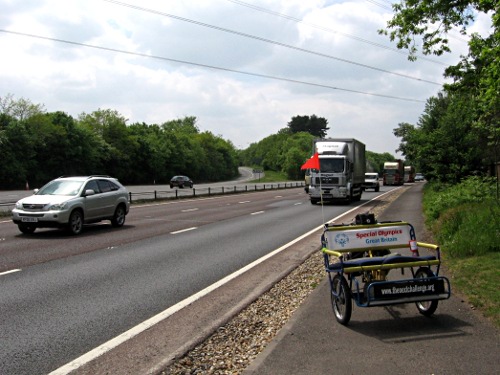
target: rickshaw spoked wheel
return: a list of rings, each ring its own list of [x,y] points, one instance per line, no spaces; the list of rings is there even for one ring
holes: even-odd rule
[[[432,300],[430,301],[426,301],[416,302],[417,309],[421,314],[425,316],[429,316],[433,314],[436,310],[438,306],[438,300]],[[415,279],[420,278],[429,278],[435,276],[433,272],[429,268],[425,267],[420,267],[415,274]]]
[[[348,283],[342,275],[338,274],[334,276],[332,283],[331,298],[332,307],[336,318],[338,322],[344,325],[347,325],[350,319],[352,311],[352,303],[351,292]]]

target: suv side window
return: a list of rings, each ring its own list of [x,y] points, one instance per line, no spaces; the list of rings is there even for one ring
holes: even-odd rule
[[[113,190],[109,182],[110,181],[104,180],[98,180],[98,184],[100,188],[100,190],[104,193],[109,192]]]
[[[111,191],[115,191],[119,190],[119,186],[117,185],[113,182],[108,180],[109,181],[107,181],[110,186],[111,190]]]
[[[84,191],[89,189],[94,191],[96,193],[94,194],[99,194],[100,192],[99,186],[95,180],[94,180],[87,182],[87,183],[85,187]]]

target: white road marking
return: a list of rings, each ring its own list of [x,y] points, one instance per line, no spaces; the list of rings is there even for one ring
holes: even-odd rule
[[[262,214],[266,211],[257,211],[259,212],[254,212],[249,215],[255,215]]]
[[[180,211],[182,212],[191,212],[199,210],[199,208],[190,208],[192,209],[186,209]]]
[[[171,234],[177,234],[186,232],[191,231],[197,229],[197,227],[192,227],[188,228],[172,232],[169,233]]]
[[[145,331],[160,322],[206,295],[217,289],[232,280],[270,258],[317,231],[323,229],[324,225],[322,224],[279,248],[273,251],[213,284],[193,295],[136,326],[72,361],[53,371],[48,375],[65,375],[83,366],[89,362],[115,348],[121,344]],[[329,223],[333,222],[369,203],[370,201],[364,203],[351,209],[329,221]],[[388,193],[385,193],[372,200],[379,198]]]
[[[1,271],[0,276],[6,275],[12,273],[19,272],[22,270],[20,269],[13,269],[8,271],[2,272]]]

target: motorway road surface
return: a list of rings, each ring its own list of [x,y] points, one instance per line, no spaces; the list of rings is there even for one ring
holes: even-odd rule
[[[320,227],[322,223],[351,209],[355,205],[312,206],[302,188],[291,189],[187,200],[137,206],[133,205],[123,228],[113,228],[107,223],[87,226],[81,236],[71,236],[62,231],[50,229],[39,229],[32,235],[22,235],[9,219],[0,221],[0,374],[44,374],[55,370],[182,301],[309,231]],[[362,203],[378,194],[366,191]],[[313,247],[318,248],[320,238],[316,236]]]
[[[229,190],[237,185],[245,185],[249,184],[249,181],[257,181],[259,177],[263,177],[264,174],[257,174],[253,173],[252,169],[247,167],[239,167],[240,176],[237,180],[225,181],[212,183],[198,184],[195,182],[194,188],[200,192],[200,194],[206,194],[207,189],[211,188],[216,189],[223,187],[227,188]],[[177,190],[180,196],[192,195],[192,189],[179,189],[175,188],[171,189],[168,184],[153,184],[151,185],[140,185],[126,186],[128,190],[135,197],[148,199],[152,197],[151,193],[155,191],[170,192]],[[10,210],[14,207],[15,202],[25,197],[32,195],[35,188],[41,188],[41,186],[29,186],[29,189],[21,190],[16,190],[0,191],[0,209],[5,211]],[[253,183],[251,185],[256,186],[260,189],[263,184],[259,183]],[[147,193],[142,196],[141,193]],[[304,181],[300,181],[296,183],[303,182]]]

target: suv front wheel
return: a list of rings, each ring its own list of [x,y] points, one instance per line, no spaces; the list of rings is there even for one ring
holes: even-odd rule
[[[24,234],[31,234],[35,232],[36,228],[36,226],[27,224],[18,224],[18,227],[20,231]]]
[[[71,234],[76,235],[80,234],[83,228],[83,215],[81,211],[80,210],[76,210],[71,213],[68,224],[68,228]]]

